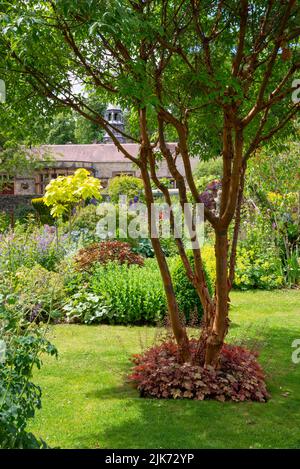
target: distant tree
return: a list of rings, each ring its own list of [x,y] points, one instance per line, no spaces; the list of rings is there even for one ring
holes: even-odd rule
[[[42,162],[38,152],[33,153],[30,149],[19,144],[14,144],[4,143],[4,145],[0,151],[0,173],[2,176],[0,179],[0,190],[1,190],[10,183],[11,179],[17,175],[22,176],[27,176],[34,173],[34,171],[39,170],[52,163],[52,158],[50,154],[45,154]]]
[[[76,143],[75,134],[75,118],[74,113],[70,112],[66,113],[67,112],[61,112],[55,116],[50,126],[49,132],[45,143],[53,144],[57,144]]]
[[[91,120],[87,119],[83,116],[80,115],[76,117],[75,128],[74,134],[75,134],[76,143],[81,144],[86,144],[99,143],[103,141],[104,132],[102,128],[99,127],[99,125]],[[87,105],[92,107],[93,110],[100,115],[103,115],[106,108],[105,104],[100,102],[96,95],[92,94],[87,98]]]
[[[36,145],[46,137],[47,122],[43,113],[38,113],[37,107],[32,107],[27,100],[32,93],[31,87],[19,82],[17,87],[13,75],[6,78],[6,91],[7,93],[6,102],[0,104],[0,174],[2,175],[0,179],[0,190],[9,183],[12,178],[17,174],[21,176],[28,175],[50,163],[52,159],[50,155],[46,155],[43,162],[41,162],[38,153],[33,153],[31,150],[32,145]],[[36,103],[41,99],[32,97],[32,101]],[[46,103],[44,109],[50,108]]]
[[[102,142],[104,133],[103,129],[98,127],[100,126],[80,115],[77,115],[73,110],[64,110],[53,116],[52,121],[49,125],[49,129],[48,134],[44,143],[55,144],[65,144],[69,143],[80,144],[89,144]],[[89,95],[85,100],[88,106],[91,106],[100,116],[103,115],[106,107],[105,104],[100,103],[97,99],[95,95]]]

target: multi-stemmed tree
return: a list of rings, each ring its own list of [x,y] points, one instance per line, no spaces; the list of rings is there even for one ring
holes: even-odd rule
[[[221,155],[223,162],[222,190],[218,212],[208,205],[204,207],[206,220],[212,225],[215,235],[216,281],[214,298],[209,293],[205,279],[200,246],[194,245],[192,266],[181,239],[176,239],[177,247],[188,277],[199,295],[204,311],[197,359],[207,365],[217,366],[220,351],[228,329],[229,292],[232,286],[241,206],[247,161],[263,144],[290,127],[299,109],[299,103],[295,79],[300,68],[299,44],[300,22],[300,8],[296,0],[269,1],[251,0],[175,0],[91,0],[83,2],[74,0],[47,0],[40,2],[29,0],[8,0],[2,3],[0,28],[0,55],[2,75],[15,74],[48,103],[55,102],[74,110],[106,131],[122,153],[139,167],[143,181],[146,201],[149,209],[153,201],[151,179],[162,192],[168,205],[173,206],[168,189],[156,176],[157,158],[164,158],[179,190],[181,205],[187,203],[189,191],[195,203],[200,197],[191,168],[191,158],[195,155],[208,159],[213,155]],[[82,92],[78,91],[77,83],[94,90],[101,100],[118,102],[135,114],[139,127],[139,136],[126,135],[141,146],[136,158],[114,136],[112,126],[89,105]],[[185,328],[181,322],[170,273],[159,239],[153,236],[152,243],[164,284],[172,327],[183,360],[190,360],[189,342]],[[165,137],[174,134],[178,142],[175,154],[171,153]],[[186,175],[177,168],[177,154],[182,156]],[[229,225],[234,222],[233,234],[229,240]]]

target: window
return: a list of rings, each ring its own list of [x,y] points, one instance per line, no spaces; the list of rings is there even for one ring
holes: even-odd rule
[[[52,179],[56,179],[59,176],[65,176],[74,174],[75,169],[66,169],[63,168],[59,169],[49,169],[41,171],[40,173],[36,175],[35,180],[35,186],[36,194],[38,194],[42,195],[45,193],[45,189],[46,187]]]
[[[120,171],[118,172],[112,172],[112,177],[123,176],[123,175],[130,176],[135,176],[135,172],[133,171]]]

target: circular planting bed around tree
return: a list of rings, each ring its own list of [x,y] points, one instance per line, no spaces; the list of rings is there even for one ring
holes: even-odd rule
[[[129,379],[138,389],[142,397],[177,399],[185,398],[198,400],[213,399],[220,401],[251,401],[266,402],[269,396],[266,388],[264,372],[257,360],[257,353],[238,346],[224,344],[221,351],[219,368],[215,369],[210,366],[206,367],[196,364],[195,359],[198,343],[197,339],[190,339],[190,346],[192,357],[191,363],[180,363],[178,359],[178,348],[176,343],[172,341],[166,341],[149,349],[142,354],[134,355],[132,360],[134,364]]]

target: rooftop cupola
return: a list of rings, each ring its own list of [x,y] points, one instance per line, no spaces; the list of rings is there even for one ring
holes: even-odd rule
[[[111,130],[117,139],[122,143],[126,142],[125,137],[119,132],[124,132],[124,122],[122,109],[117,105],[109,104],[105,112],[104,117],[114,128],[111,128]],[[112,138],[106,132],[103,138],[103,143],[113,143]]]

